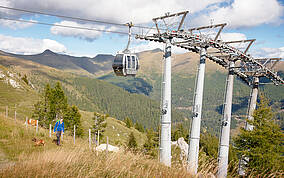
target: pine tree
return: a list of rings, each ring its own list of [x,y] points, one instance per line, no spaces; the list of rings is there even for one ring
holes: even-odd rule
[[[64,118],[64,121],[66,130],[73,130],[74,125],[76,125],[76,135],[81,136],[83,135],[83,130],[81,124],[81,116],[77,107],[75,106],[69,106],[67,102],[67,98],[59,82],[57,82],[53,89],[48,83],[45,87],[42,95],[40,101],[39,101],[34,105],[33,118],[38,119],[40,125],[46,128],[49,128],[49,124],[54,124],[60,117]]]
[[[143,146],[146,152],[146,154],[147,154],[153,157],[154,158],[156,158],[158,154],[159,139],[159,135],[158,132],[154,131],[151,127],[151,129],[147,129],[146,132],[147,139],[144,145]]]
[[[76,128],[76,136],[82,137],[83,135],[83,130],[80,119],[81,119],[81,114],[80,114],[78,109],[74,104],[73,106],[69,106],[66,113],[65,112],[64,118],[64,122],[67,128],[73,128],[75,124]],[[72,133],[73,135],[73,132]]]
[[[144,128],[142,124],[138,122],[136,122],[134,126],[134,128],[138,130],[140,132],[144,133]]]
[[[200,142],[200,146],[203,151],[209,156],[212,158],[217,158],[218,154],[218,142],[219,142],[218,138],[214,135],[210,133],[206,132],[202,134],[201,133]]]
[[[128,144],[128,148],[132,149],[136,149],[137,147],[137,142],[135,137],[132,131],[129,136]]]
[[[284,159],[283,154],[284,150],[283,146],[284,142],[283,141],[284,135],[279,126],[275,122],[274,115],[269,104],[268,99],[261,95],[261,101],[254,113],[253,116],[254,119],[252,121],[248,120],[246,121],[254,127],[251,131],[243,129],[240,130],[240,134],[235,138],[234,142],[239,154],[250,159],[247,165],[247,172],[252,171],[256,173],[262,173],[263,171],[280,170],[284,170]]]
[[[178,124],[174,130],[171,135],[172,135],[172,140],[178,141],[177,140],[179,139],[177,138],[183,137],[187,143],[188,141],[188,136],[189,138],[188,130],[187,130],[184,128],[182,123]]]
[[[133,123],[132,120],[127,117],[127,118],[124,119],[124,121],[127,127],[129,128],[133,127]]]
[[[96,135],[97,136],[99,130],[99,137],[102,138],[103,138],[106,126],[107,126],[106,119],[110,116],[106,114],[102,114],[95,112],[94,113],[94,118],[93,116],[94,124],[92,128],[92,133]]]

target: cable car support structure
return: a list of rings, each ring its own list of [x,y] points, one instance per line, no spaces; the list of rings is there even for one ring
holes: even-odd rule
[[[284,84],[284,80],[267,65],[269,60],[274,62],[275,58],[268,58],[260,59],[254,58],[247,53],[249,49],[252,45],[255,39],[232,41],[225,42],[219,39],[221,32],[226,25],[225,23],[188,29],[182,29],[182,26],[188,11],[180,12],[181,13],[171,14],[167,13],[166,15],[153,19],[156,27],[155,33],[149,34],[137,34],[135,38],[140,40],[151,41],[168,44],[170,40],[172,46],[176,46],[187,50],[193,52],[200,54],[200,60],[194,101],[193,114],[193,119],[190,136],[188,164],[188,170],[193,174],[197,174],[198,162],[199,142],[202,101],[204,77],[205,65],[205,57],[228,70],[228,75],[227,79],[223,111],[223,117],[221,120],[221,132],[219,145],[218,164],[219,163],[217,177],[226,177],[227,173],[229,146],[231,113],[233,91],[233,85],[234,75],[238,77],[249,86],[256,86],[257,79],[260,77],[264,77],[268,79],[276,85]],[[176,30],[164,30],[159,27],[158,20],[163,20],[165,23],[164,19],[179,16],[183,16]],[[217,35],[210,37],[205,34],[201,34],[200,31],[206,29],[218,29]],[[250,110],[255,110],[255,93],[251,100]],[[167,154],[168,159],[160,159],[160,161],[165,164],[170,166],[169,160],[171,155]],[[234,44],[245,44],[244,51],[233,46]],[[165,147],[162,143],[160,146],[160,158],[164,156],[162,151]],[[165,69],[165,72],[170,71],[170,69]],[[163,131],[163,119],[162,121],[162,133]],[[161,141],[163,141],[163,135],[161,135]],[[169,140],[166,144],[170,144]],[[272,65],[275,66],[276,62]],[[165,94],[162,95],[163,99]]]

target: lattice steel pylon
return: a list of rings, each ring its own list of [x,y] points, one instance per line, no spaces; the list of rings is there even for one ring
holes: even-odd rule
[[[226,87],[223,118],[221,124],[221,133],[219,147],[219,154],[218,159],[219,163],[218,170],[218,177],[226,177],[227,173],[228,156],[230,132],[231,111],[232,101],[233,75],[237,76],[248,85],[254,85],[254,77],[251,75],[254,71],[254,76],[265,77],[274,83],[275,85],[284,84],[283,79],[277,75],[277,73],[267,66],[267,63],[265,63],[260,60],[254,58],[247,53],[249,49],[255,40],[256,39],[248,40],[244,40],[225,42],[218,39],[221,33],[226,24],[219,24],[187,29],[182,29],[182,24],[185,19],[184,15],[177,30],[164,29],[160,29],[156,21],[162,17],[153,19],[158,30],[149,35],[139,34],[136,35],[136,39],[165,43],[166,43],[169,38],[172,45],[197,53],[201,52],[204,48],[208,49],[207,52],[200,53],[205,56],[209,59],[229,70]],[[191,154],[195,156],[194,161],[189,161],[189,167],[193,174],[197,172],[198,162],[198,149],[195,148]],[[201,30],[213,28],[218,28],[217,34],[213,36],[199,33],[197,34]],[[199,141],[200,127],[200,119],[198,119],[195,125],[192,125],[191,132],[196,132],[196,137]],[[242,50],[233,46],[238,43],[246,44]],[[188,13],[182,12],[182,13],[172,14],[168,14],[162,18],[165,18]],[[201,114],[201,109],[200,112],[196,112],[197,114]]]

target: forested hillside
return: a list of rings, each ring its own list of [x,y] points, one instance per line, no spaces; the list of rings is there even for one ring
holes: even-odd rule
[[[155,127],[158,125],[160,116],[159,110],[161,91],[162,65],[162,52],[158,50],[139,53],[140,63],[139,73],[135,78],[131,77],[117,77],[111,72],[106,75],[100,76],[100,74],[96,80],[94,75],[90,73],[84,77],[81,69],[74,70],[78,72],[57,69],[18,58],[6,56],[7,54],[1,56],[0,61],[1,65],[12,68],[23,74],[26,74],[28,78],[33,84],[37,91],[41,92],[43,86],[47,83],[53,84],[58,81],[62,83],[63,88],[69,99],[69,104],[76,104],[80,109],[88,111],[95,111],[107,113],[116,118],[122,120],[128,117],[134,121],[138,121],[147,127]],[[196,74],[199,56],[193,53],[185,53],[187,54],[173,55],[172,70],[172,82],[173,124],[183,122],[187,131],[189,128],[190,119],[192,116],[192,108]],[[226,77],[227,71],[211,61],[207,60],[206,67],[203,109],[202,127],[215,133],[218,133],[219,127],[219,121],[222,117],[222,110],[224,95]],[[243,122],[246,114],[247,106],[250,93],[250,88],[235,77],[233,104],[233,111],[232,128]],[[271,101],[279,119],[283,128],[284,89],[283,86],[276,86],[269,84],[260,86],[260,92],[266,94]],[[109,68],[102,73],[109,71],[112,55],[99,55],[91,61],[101,65],[100,69]],[[283,78],[283,61],[276,67],[280,74]],[[261,79],[262,84],[268,82],[264,79]],[[61,60],[61,58],[53,58],[50,60]],[[54,52],[51,56],[58,55]]]
[[[148,51],[139,54],[140,60],[140,69],[136,78],[122,78],[116,77],[112,74],[106,75],[99,78],[99,79],[104,80],[123,88],[132,93],[142,93],[157,101],[160,101],[161,91],[162,65],[162,52],[156,51]],[[198,54],[190,53],[173,55],[172,70],[172,97],[173,107],[177,110],[185,114],[186,118],[191,118],[196,75],[197,71],[199,56]],[[214,132],[218,134],[219,128],[219,121],[222,117],[222,111],[227,71],[211,61],[207,60],[206,63],[206,69],[203,104],[202,123],[202,127]],[[239,79],[236,76],[234,84],[234,89],[232,113],[232,128],[236,128],[236,126],[244,121],[247,109],[250,92],[250,88]],[[284,100],[284,86],[276,86],[269,84],[260,85],[260,93],[264,93],[271,101],[276,112],[277,117],[281,123],[281,127],[284,128],[283,122],[284,120],[283,114]],[[276,68],[279,72],[277,73],[283,78],[284,76],[282,71],[284,71],[283,64],[284,62],[280,62]],[[268,83],[269,81],[261,78],[261,83]]]
[[[27,79],[32,83],[36,90],[40,95],[44,87],[48,82],[52,85],[59,81],[68,98],[68,103],[77,105],[82,110],[94,112],[94,111],[108,114],[120,120],[124,120],[127,116],[134,122],[138,121],[147,127],[157,127],[160,116],[160,102],[150,99],[146,96],[141,94],[132,94],[119,87],[92,77],[85,77],[46,66],[38,64],[18,58],[5,56],[0,56],[0,64],[17,72],[27,76]],[[173,121],[184,121],[184,115],[173,110]]]

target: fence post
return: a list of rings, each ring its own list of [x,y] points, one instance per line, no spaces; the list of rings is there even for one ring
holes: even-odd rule
[[[99,146],[99,129],[98,131],[97,142],[97,146]]]
[[[74,125],[74,144],[75,146],[75,141],[76,129],[76,125]]]
[[[16,103],[15,106],[15,110],[14,117],[16,123],[16,114],[17,116],[16,107]]]
[[[25,123],[27,129],[28,121],[28,117],[26,117],[26,122]]]
[[[6,106],[6,118],[8,118],[8,106]]]
[[[52,130],[51,125],[50,123],[49,125],[49,137],[51,137]]]
[[[89,129],[89,148],[91,151],[91,129]]]
[[[36,120],[36,133],[38,133],[38,120]]]
[[[106,153],[108,153],[109,140],[107,135],[106,140],[107,138],[106,149]]]

